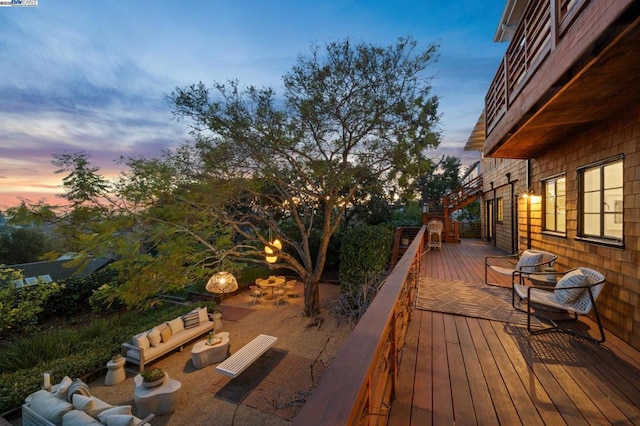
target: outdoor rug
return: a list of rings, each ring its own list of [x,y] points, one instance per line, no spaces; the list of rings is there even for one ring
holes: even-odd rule
[[[527,319],[526,314],[515,310],[511,304],[511,288],[498,287],[475,283],[421,277],[419,281],[418,293],[415,307],[419,309],[505,322],[526,325]],[[531,321],[532,326],[538,326],[543,324],[533,315]]]
[[[222,321],[232,321],[236,322],[255,311],[253,309],[234,306],[220,304],[215,308],[222,313]]]

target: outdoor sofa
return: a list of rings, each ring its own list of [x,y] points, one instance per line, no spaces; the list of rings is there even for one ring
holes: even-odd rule
[[[209,316],[207,307],[195,309],[189,313],[158,325],[151,329],[135,335],[131,341],[121,344],[121,354],[129,363],[138,365],[141,372],[148,363],[178,348],[181,350],[185,344],[213,329],[213,321]]]

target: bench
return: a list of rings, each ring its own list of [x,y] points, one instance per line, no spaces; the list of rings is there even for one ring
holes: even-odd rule
[[[216,371],[222,374],[235,378],[271,347],[277,342],[277,337],[261,334],[255,338],[217,366]]]

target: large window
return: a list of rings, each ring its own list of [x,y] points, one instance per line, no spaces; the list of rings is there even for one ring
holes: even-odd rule
[[[580,202],[579,211],[578,237],[599,239],[616,244],[623,244],[623,157],[617,157],[612,159],[578,169]]]
[[[562,234],[566,234],[566,179],[564,175],[542,181],[543,187],[543,205],[544,213],[543,230],[550,232]]]

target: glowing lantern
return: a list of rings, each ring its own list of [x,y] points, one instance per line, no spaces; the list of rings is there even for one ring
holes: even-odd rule
[[[272,248],[268,246],[265,246],[265,255],[266,253],[265,260],[269,263],[275,263],[277,260],[277,256],[273,255],[274,252]],[[270,243],[270,245],[276,247],[277,249],[281,249],[282,247],[282,243],[277,239]]]

